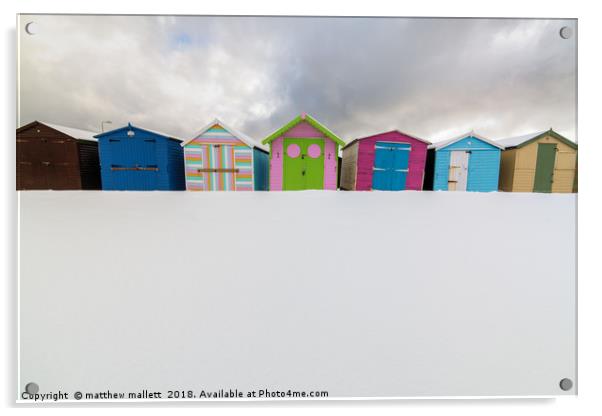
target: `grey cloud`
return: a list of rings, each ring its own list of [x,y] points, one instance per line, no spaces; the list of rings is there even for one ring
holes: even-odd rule
[[[573,139],[576,133],[576,39],[562,40],[557,32],[563,26],[577,27],[575,20],[484,19],[321,18],[101,16],[22,16],[20,26],[20,114],[22,123],[37,119],[97,130],[101,120],[112,119],[114,128],[128,121],[186,137],[215,116],[260,139],[304,110],[313,115],[346,140],[395,128],[435,141],[472,129],[494,139],[551,127]],[[32,19],[38,23],[39,33],[33,36],[23,35],[23,26]]]

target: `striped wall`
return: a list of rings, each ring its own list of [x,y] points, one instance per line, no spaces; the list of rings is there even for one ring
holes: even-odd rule
[[[189,143],[184,146],[184,150],[186,181],[186,189],[196,191],[253,191],[253,151],[245,144],[220,126],[216,124]],[[237,170],[237,172],[199,172],[199,169],[214,169]]]

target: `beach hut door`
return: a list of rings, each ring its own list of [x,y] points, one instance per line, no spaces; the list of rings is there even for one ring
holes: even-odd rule
[[[554,168],[556,156],[556,144],[542,144],[538,144],[536,168],[534,183],[534,192],[551,192],[553,179]]]
[[[109,151],[112,156],[112,163],[110,168],[112,172],[112,178],[114,189],[123,190],[152,190],[157,188],[158,180],[158,173],[159,169],[157,164],[156,147],[156,139],[144,139],[140,141],[133,141],[133,139],[110,138],[108,141]]]
[[[49,168],[48,146],[47,141],[43,139],[38,143],[33,141],[22,139],[17,139],[17,150],[17,167],[22,185],[22,189],[48,189],[50,186],[48,179]]]
[[[469,157],[470,153],[466,151],[452,151],[450,157],[450,161],[448,181],[448,191],[466,191],[467,187],[468,171]]]
[[[324,189],[324,139],[296,138],[288,138],[284,140],[284,171],[283,190],[289,190],[320,189]]]
[[[232,191],[236,190],[236,174],[239,170],[235,167],[234,156],[234,151],[233,146],[220,144],[208,144],[207,167],[199,170],[205,174],[205,182],[207,190],[220,191]]]
[[[411,147],[409,143],[376,142],[375,147],[375,154],[373,170],[373,179],[372,188],[375,190],[390,190],[395,191],[400,190],[404,190],[406,186],[407,175],[409,170],[409,158]]]

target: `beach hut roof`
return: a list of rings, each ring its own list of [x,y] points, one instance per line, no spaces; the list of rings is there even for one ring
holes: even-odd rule
[[[389,133],[396,132],[414,139],[423,142],[428,145],[431,145],[431,142],[415,136],[401,131],[399,130],[391,130],[384,132],[375,134],[368,136],[357,138],[345,145],[345,147],[347,147],[360,140],[371,138],[377,136],[378,136]]]
[[[503,145],[506,149],[513,148],[519,148],[525,146],[530,143],[548,134],[569,146],[576,149],[577,148],[577,144],[561,135],[557,133],[550,128],[549,130],[541,131],[524,135],[498,140],[497,142]]]
[[[188,144],[206,132],[210,129],[216,124],[222,127],[232,135],[240,140],[248,146],[252,148],[256,147],[267,152],[268,151],[267,147],[258,142],[254,139],[247,135],[237,130],[230,127],[217,118],[216,118],[204,127],[195,133],[194,133],[192,138],[185,141],[180,145],[184,146]]]
[[[303,113],[298,116],[285,125],[274,132],[264,139],[262,141],[263,144],[267,144],[271,142],[275,139],[279,137],[287,131],[291,129],[300,123],[304,121],[308,122],[310,125],[341,146],[345,146],[345,142],[322,124],[314,118],[308,114]]]
[[[504,146],[486,138],[477,134],[473,131],[457,136],[447,140],[435,143],[429,146],[429,149],[434,149],[438,150],[448,146],[461,140],[468,137],[473,137],[491,145],[503,150]]]
[[[91,131],[50,123],[42,121],[34,121],[17,129],[17,133],[28,128],[37,123],[44,125],[60,132],[76,139],[91,141],[98,141],[94,138],[97,133]]]
[[[98,138],[109,135],[122,130],[126,130],[135,129],[148,132],[157,135],[165,137],[171,139],[179,141],[183,141],[183,139],[176,136],[158,131],[140,127],[132,125],[133,124],[129,123],[125,126],[112,130],[95,135],[94,137]]]

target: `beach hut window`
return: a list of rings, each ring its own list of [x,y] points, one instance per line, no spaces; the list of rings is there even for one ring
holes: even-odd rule
[[[312,158],[318,158],[321,154],[321,147],[317,144],[311,144],[308,148],[308,155]]]
[[[292,158],[297,158],[300,154],[300,146],[297,144],[290,144],[287,148],[287,155]]]

